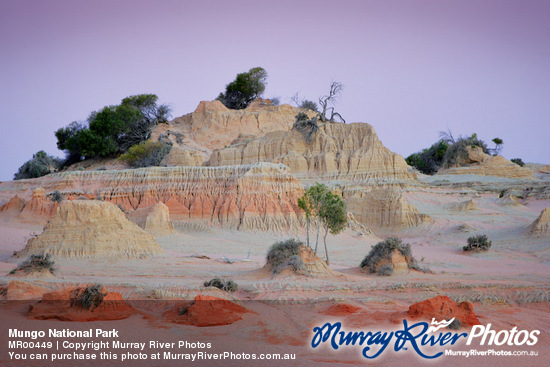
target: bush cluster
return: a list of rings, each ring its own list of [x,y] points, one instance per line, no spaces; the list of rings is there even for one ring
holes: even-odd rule
[[[55,264],[51,257],[50,253],[44,255],[30,255],[25,261],[18,265],[15,269],[10,272],[10,274],[14,274],[18,272],[22,272],[26,274],[37,272],[48,272],[55,275],[56,269]]]
[[[49,197],[51,201],[59,203],[63,200],[63,195],[57,190],[56,190],[49,194],[48,193],[48,197]]]
[[[433,174],[442,168],[448,168],[461,163],[467,158],[467,147],[481,147],[484,153],[489,153],[486,143],[478,138],[475,133],[468,137],[460,137],[456,140],[449,134],[435,143],[430,147],[416,153],[409,155],[406,159],[407,164],[411,165],[426,174]]]
[[[369,253],[363,260],[360,265],[361,268],[367,268],[371,274],[381,270],[377,268],[377,264],[381,261],[391,259],[391,255],[394,250],[398,250],[406,259],[408,263],[414,260],[411,253],[410,244],[403,244],[401,239],[397,237],[390,237],[385,240],[376,244]]]
[[[360,265],[361,268],[366,268],[371,273],[377,273],[380,275],[388,276],[393,274],[393,267],[391,264],[391,254],[396,250],[400,252],[405,258],[409,269],[413,269],[421,272],[432,273],[429,269],[420,267],[412,255],[410,244],[403,244],[401,239],[397,237],[390,237],[385,240],[376,244],[369,253],[363,260]],[[377,265],[382,261],[389,261],[390,263],[380,266]]]
[[[267,255],[266,260],[271,267],[273,275],[279,273],[286,268],[290,267],[294,272],[299,273],[305,271],[305,266],[299,255],[300,249],[304,244],[298,240],[292,239],[288,239],[288,240],[275,243],[270,248]]]
[[[88,285],[76,301],[77,304],[87,310],[92,310],[100,305],[103,300],[103,298],[107,295],[107,291],[102,285],[98,284]]]
[[[215,287],[228,292],[234,292],[238,290],[238,284],[235,282],[231,280],[223,280],[219,278],[215,278],[211,280],[204,282],[204,286],[207,287]]]
[[[127,163],[131,166],[135,168],[153,166],[159,166],[164,157],[171,151],[171,145],[159,142],[145,141],[130,147],[127,152],[119,157],[119,159]]]
[[[467,246],[463,246],[463,250],[466,251],[472,251],[477,252],[482,251],[486,251],[491,247],[492,243],[488,240],[487,236],[483,234],[484,235],[480,235],[469,237],[467,240]]]
[[[66,165],[80,161],[82,158],[107,157],[127,151],[130,147],[148,139],[150,135],[152,126],[159,123],[166,122],[170,114],[170,108],[166,105],[157,105],[158,97],[153,94],[141,94],[124,98],[121,104],[104,107],[102,110],[91,113],[86,124],[74,122],[63,128],[58,129],[55,133],[57,140],[57,147],[61,150],[65,150],[67,154]]]
[[[227,108],[234,109],[244,109],[256,98],[260,97],[265,90],[265,86],[267,77],[267,73],[262,67],[255,67],[246,72],[238,74],[235,80],[227,85],[224,93],[221,93],[216,99],[221,101]]]
[[[512,158],[510,161],[517,164],[518,165],[522,167],[526,164],[522,161],[522,159],[520,158]]]
[[[62,160],[59,158],[49,155],[44,151],[40,151],[34,154],[32,159],[26,162],[20,167],[19,166],[18,172],[14,174],[14,180],[27,179],[32,178],[36,178],[44,176],[48,174],[57,170],[61,166]]]

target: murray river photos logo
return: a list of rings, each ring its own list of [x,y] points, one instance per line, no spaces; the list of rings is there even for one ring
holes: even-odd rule
[[[479,341],[479,345],[510,345],[519,346],[526,345],[531,346],[536,344],[538,340],[539,330],[534,330],[530,332],[523,330],[518,331],[516,326],[511,331],[505,330],[496,331],[491,329],[491,324],[473,326],[469,334],[464,332],[460,333],[440,330],[450,325],[455,319],[443,320],[439,322],[432,318],[431,326],[426,322],[411,324],[404,318],[403,323],[403,329],[392,331],[344,331],[340,322],[332,323],[328,322],[320,327],[314,327],[311,345],[314,349],[325,343],[335,350],[345,347],[353,346],[362,348],[361,355],[369,359],[373,359],[379,356],[391,345],[395,352],[412,348],[419,356],[428,359],[438,358],[443,355],[444,351],[432,352],[426,352],[427,347],[437,347],[452,346],[461,339],[466,339],[466,345],[471,345],[472,341]]]

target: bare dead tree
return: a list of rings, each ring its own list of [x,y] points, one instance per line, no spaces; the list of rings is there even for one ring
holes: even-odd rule
[[[318,100],[322,110],[319,114],[319,120],[324,123],[328,122],[333,123],[335,118],[338,117],[342,122],[346,122],[345,121],[340,114],[334,111],[334,107],[329,107],[329,104],[339,97],[343,89],[342,83],[333,81],[331,84],[329,94],[321,97],[320,96]],[[327,118],[327,114],[330,109],[330,118]]]
[[[322,127],[328,123],[334,123],[336,118],[345,123],[345,121],[339,113],[335,112],[334,107],[330,106],[340,95],[343,89],[342,83],[338,82],[332,82],[330,87],[329,94],[318,98],[320,107],[322,108],[320,112],[314,102],[302,100],[299,97],[298,93],[290,99],[300,107],[309,109],[316,112],[316,115],[312,118],[308,118],[307,114],[301,113],[296,116],[296,121],[293,127],[301,132],[307,141]],[[305,102],[315,105],[314,107],[309,107]],[[328,113],[330,113],[330,117],[326,117]]]

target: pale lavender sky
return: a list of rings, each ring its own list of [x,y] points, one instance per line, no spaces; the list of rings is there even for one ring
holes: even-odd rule
[[[256,66],[264,67],[269,74],[265,97],[279,96],[284,103],[296,93],[313,100],[327,92],[331,80],[341,81],[346,87],[337,108],[348,122],[367,122],[373,125],[383,143],[391,150],[405,156],[431,145],[442,130],[451,129],[455,136],[475,133],[488,142],[497,136],[504,140],[502,155],[508,158],[520,157],[527,162],[550,163],[550,0],[505,0],[323,1],[239,1],[144,1],[0,0],[0,180],[10,180],[21,165],[40,149],[61,157],[53,131],[76,120],[85,120],[90,112],[118,102],[126,96],[143,93],[154,93],[172,106],[174,118],[192,112],[200,101],[214,99],[237,74]]]

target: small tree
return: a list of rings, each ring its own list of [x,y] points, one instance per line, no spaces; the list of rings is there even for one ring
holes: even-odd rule
[[[306,193],[310,204],[311,215],[317,218],[316,239],[315,247],[314,252],[316,255],[318,247],[319,237],[322,221],[322,219],[320,215],[325,196],[329,192],[328,188],[323,184],[317,183],[308,189]]]
[[[304,211],[306,219],[306,243],[309,248],[310,246],[309,235],[311,218],[313,214],[311,199],[306,191],[303,196],[298,199],[298,207]]]
[[[337,195],[332,193],[324,184],[316,183],[307,190],[302,197],[298,199],[298,206],[304,211],[306,218],[307,244],[311,247],[309,243],[309,233],[311,218],[317,218],[316,239],[314,253],[316,254],[317,252],[321,227],[325,230],[324,239],[325,252],[327,257],[327,265],[329,261],[327,249],[326,238],[329,232],[333,234],[339,233],[344,229],[347,221],[344,201]]]
[[[341,197],[329,191],[324,196],[319,215],[322,221],[325,230],[324,239],[323,237],[324,242],[325,252],[327,260],[327,266],[329,263],[329,258],[326,241],[329,230],[331,234],[337,234],[341,232],[345,229],[347,221],[346,214],[345,205]]]
[[[503,141],[503,140],[497,137],[492,140],[493,143],[495,143],[495,148],[492,149],[493,153],[495,156],[499,154],[502,149]]]
[[[235,80],[227,85],[226,88],[225,93],[221,93],[216,99],[219,100],[228,108],[233,109],[244,109],[256,98],[260,97],[265,90],[267,76],[267,72],[262,67],[255,67],[246,72],[238,74]]]

